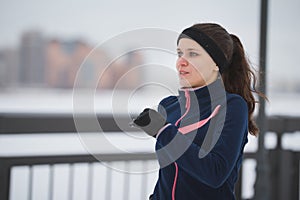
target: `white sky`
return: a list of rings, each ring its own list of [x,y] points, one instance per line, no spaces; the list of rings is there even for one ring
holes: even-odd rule
[[[179,32],[184,28],[198,22],[216,22],[221,24],[230,32],[234,33],[240,37],[252,61],[257,64],[258,56],[260,1],[256,0],[247,1],[235,0],[224,1],[224,0],[172,1],[168,0],[164,1],[142,1],[138,0],[122,1],[111,0],[107,1],[91,0],[82,1],[76,0],[54,0],[50,1],[32,0],[21,1],[13,0],[0,0],[0,25],[1,29],[0,44],[0,49],[6,47],[18,47],[20,35],[26,30],[39,29],[48,37],[70,38],[82,38],[95,45],[123,32],[145,27],[155,27],[177,31]],[[298,20],[300,17],[300,0],[269,0],[269,27],[268,64],[271,75],[271,79],[274,80],[284,77],[291,77],[291,79],[298,79],[298,75],[300,71],[296,59],[300,54],[299,47],[300,24]]]

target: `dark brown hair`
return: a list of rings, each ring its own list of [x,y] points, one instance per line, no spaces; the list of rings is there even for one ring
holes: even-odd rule
[[[211,38],[219,47],[223,52],[229,64],[222,74],[222,77],[226,91],[230,93],[234,93],[239,95],[243,97],[246,102],[248,106],[248,129],[251,134],[257,136],[259,132],[259,130],[253,118],[253,113],[257,102],[254,97],[253,93],[255,93],[262,97],[266,98],[265,95],[256,90],[255,86],[257,80],[255,74],[252,70],[248,58],[246,57],[244,49],[241,42],[237,36],[228,33],[224,28],[217,24],[211,23],[200,23],[192,26],[192,27],[200,30]]]

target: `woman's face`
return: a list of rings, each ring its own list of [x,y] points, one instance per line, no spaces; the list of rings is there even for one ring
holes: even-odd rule
[[[219,70],[215,63],[209,55],[198,43],[191,39],[187,38],[183,38],[179,40],[177,51],[178,57],[176,64],[177,71],[180,80],[180,84],[183,88],[190,87],[199,87],[207,85],[213,82],[217,79]]]

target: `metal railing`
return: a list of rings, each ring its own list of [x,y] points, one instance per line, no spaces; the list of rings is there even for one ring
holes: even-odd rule
[[[70,171],[68,181],[68,192],[67,199],[73,199],[72,195],[74,192],[73,181],[74,183],[74,170],[72,170],[75,164],[84,163],[88,163],[88,171],[86,175],[88,179],[82,186],[87,188],[86,197],[87,200],[91,200],[93,191],[92,192],[93,186],[92,185],[94,181],[93,168],[93,164],[99,162],[99,160],[107,165],[110,163],[121,161],[129,165],[130,162],[137,161],[142,161],[145,163],[156,159],[155,154],[136,154],[129,153],[125,154],[116,154],[82,155],[62,155],[44,156],[0,157],[0,186],[0,199],[7,200],[9,199],[10,192],[11,173],[12,169],[18,166],[29,166],[29,176],[27,184],[28,192],[24,199],[32,199],[33,187],[33,167],[40,165],[47,165],[50,167],[50,171],[48,179],[48,195],[47,199],[50,200],[54,199],[53,195],[54,191],[53,189],[54,187],[54,175],[53,171],[54,167],[60,164],[68,164]],[[105,180],[103,180],[105,191],[104,195],[107,200],[111,199],[112,192],[111,175],[113,169],[107,166],[105,172],[106,173]],[[129,187],[129,179],[130,175],[125,173],[125,178],[122,184],[125,187]],[[129,199],[128,191],[124,188],[122,196],[124,200]],[[142,185],[147,186],[147,175],[146,173],[141,183]],[[146,194],[145,190],[141,190],[136,193],[140,193],[140,197],[150,195]]]
[[[268,155],[270,159],[271,173],[271,192],[273,200],[289,199],[294,200],[299,199],[299,163],[300,153],[289,150],[285,150],[281,148],[281,139],[283,135],[300,131],[300,117],[280,116],[273,116],[268,118],[268,131],[276,133],[278,138],[276,148],[268,151]],[[20,134],[29,133],[33,134],[44,133],[59,133],[57,132],[74,133],[76,130],[72,115],[65,115],[22,114],[0,114],[0,134]],[[27,166],[31,169],[37,165],[47,165],[52,166],[63,163],[71,165],[78,163],[90,163],[100,162],[93,155],[51,155],[47,156],[0,156],[0,199],[9,200],[11,175],[12,169],[17,166]],[[131,154],[107,154],[97,155],[102,162],[115,162],[120,161],[124,162],[139,161],[144,162],[156,160],[155,154]],[[112,116],[98,116],[98,120],[105,132],[116,132],[121,131]],[[240,177],[236,186],[236,193],[237,199],[242,199],[242,188],[243,178],[243,165],[242,165]],[[105,199],[111,199],[111,183],[109,174],[110,172],[108,169],[105,184]],[[53,188],[53,178],[49,177],[48,199],[50,200],[54,198],[51,191]],[[123,196],[125,200],[129,198],[126,192],[129,186],[128,182],[129,178],[124,178],[124,192]],[[257,156],[256,153],[245,153],[244,161],[251,159],[256,160]],[[72,176],[69,177],[69,195],[68,199],[72,200]],[[121,116],[117,119],[119,124],[121,123],[128,124],[128,120],[125,116]],[[32,178],[29,178],[28,189],[32,188]],[[88,190],[86,199],[92,199],[91,194]],[[93,180],[88,180],[86,188],[89,188]],[[29,190],[27,199],[31,199],[32,195]],[[89,169],[88,179],[93,178]],[[86,132],[94,132],[98,130],[91,129]],[[86,121],[89,116],[82,116]],[[131,129],[130,131],[136,131]]]

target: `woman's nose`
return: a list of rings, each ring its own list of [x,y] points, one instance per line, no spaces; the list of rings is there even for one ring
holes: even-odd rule
[[[178,67],[187,66],[188,65],[188,61],[183,57],[179,57],[177,61],[177,65]]]

